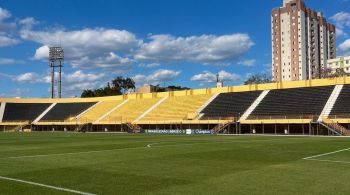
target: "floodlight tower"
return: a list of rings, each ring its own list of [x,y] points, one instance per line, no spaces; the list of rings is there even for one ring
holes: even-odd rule
[[[64,58],[64,52],[62,48],[63,47],[50,47],[49,50],[49,62],[51,69],[51,98],[55,98],[55,68],[57,67],[59,68],[58,93],[58,98],[61,98],[62,96],[62,77],[61,77]]]

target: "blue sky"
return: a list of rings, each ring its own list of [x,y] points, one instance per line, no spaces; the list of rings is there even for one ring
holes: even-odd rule
[[[270,13],[272,8],[282,6],[282,0],[247,0],[243,1],[223,0],[178,0],[174,1],[156,0],[94,0],[0,0],[0,97],[49,97],[49,71],[47,59],[47,46],[61,44],[64,48],[66,57],[63,77],[64,97],[80,95],[82,89],[102,87],[108,81],[117,76],[133,77],[139,86],[147,83],[165,85],[180,85],[193,88],[213,87],[216,73],[220,73],[226,85],[237,85],[242,83],[248,75],[259,73],[270,74],[271,56]],[[307,6],[323,12],[327,19],[338,26],[338,55],[350,54],[350,0],[305,0]]]

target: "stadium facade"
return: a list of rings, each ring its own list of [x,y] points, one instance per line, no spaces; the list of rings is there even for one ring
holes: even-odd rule
[[[272,15],[271,19],[272,23],[272,72],[273,80],[278,82],[283,81],[288,81],[314,79],[320,78],[322,77],[322,73],[327,67],[327,60],[330,59],[336,58],[336,27],[332,24],[328,23],[322,13],[307,8],[303,0],[284,0],[283,7],[277,8],[272,10]]]
[[[313,135],[350,135],[349,127],[350,123],[350,77],[296,81],[213,88],[155,93],[141,93],[107,97],[91,98],[36,99],[18,99],[4,98],[0,99],[0,130],[5,131],[108,131],[131,132],[166,133],[185,133],[189,130],[198,133],[262,134],[290,134]]]

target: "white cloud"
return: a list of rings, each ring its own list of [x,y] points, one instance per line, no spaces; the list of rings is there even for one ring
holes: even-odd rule
[[[51,46],[61,44],[65,51],[65,57],[68,59],[77,59],[88,56],[90,57],[92,56],[96,57],[97,56],[115,51],[127,53],[131,52],[140,44],[140,40],[137,39],[135,35],[125,30],[109,29],[100,28],[92,29],[85,29],[73,31],[66,31],[61,29],[57,30],[47,31],[41,31],[21,30],[21,37],[24,39]]]
[[[41,59],[44,60],[48,60],[49,54],[49,46],[45,45],[43,46],[42,46],[36,49],[35,56],[34,54],[34,59],[39,59],[37,60]]]
[[[346,28],[350,28],[350,13],[344,12],[339,12],[332,16],[331,19],[335,23],[337,27],[336,29],[336,33],[337,37],[348,37],[348,35],[345,31]]]
[[[249,59],[251,60],[246,60],[238,62],[239,65],[248,66],[246,67],[251,67],[255,65],[256,64],[256,60],[254,59]]]
[[[98,74],[90,73],[84,73],[83,71],[79,70],[69,74],[62,73],[62,79],[63,91],[64,95],[79,95],[83,89],[93,89],[101,86],[105,82],[106,76],[104,73],[96,73]],[[48,74],[40,74],[32,72],[27,72],[29,73],[24,73],[17,76],[12,76],[12,80],[19,83],[29,83],[33,84],[38,83],[44,83],[49,84],[51,81],[51,76]]]
[[[0,33],[0,47],[4,47],[18,44],[19,42],[18,40],[10,37],[6,35],[1,35]]]
[[[12,22],[5,22],[5,20],[11,17],[11,13],[7,10],[3,8],[0,7],[0,33],[4,33],[5,31],[12,30],[16,28],[16,23]]]
[[[101,86],[105,80],[106,75],[103,73],[96,74],[90,73],[85,73],[82,71],[76,71],[71,74],[63,75],[62,78],[65,81],[63,82],[64,88],[64,94],[71,95],[80,95],[81,91],[85,89],[93,89],[97,88]]]
[[[343,43],[342,42],[339,46],[339,49],[346,54],[350,54],[350,39],[345,40]]]
[[[203,83],[211,83],[216,82],[217,78],[217,76],[216,74],[209,71],[204,71],[204,72],[193,76],[191,79],[191,81],[197,81]],[[218,73],[219,75],[220,80],[225,81],[235,81],[240,79],[240,76],[234,73],[230,73],[223,70],[222,70]]]
[[[13,38],[12,33],[9,33],[16,28],[16,23],[12,22],[10,22],[4,21],[11,17],[11,13],[7,10],[3,8],[0,7],[0,47],[3,47],[15,45],[19,43],[19,39],[18,41],[16,38]]]
[[[94,82],[99,80],[105,77],[105,74],[103,73],[96,74],[90,73],[84,73],[83,71],[79,70],[77,71],[76,71],[71,74],[65,74],[62,76],[65,82],[69,84],[75,83],[88,82]]]
[[[32,17],[29,17],[25,18],[19,21],[18,23],[24,27],[25,28],[30,29],[35,25],[39,24],[39,21],[36,20]]]
[[[148,75],[139,74],[132,77],[136,84],[137,85],[139,86],[145,84],[151,84],[156,85],[161,83],[162,82],[171,81],[177,78],[181,73],[181,71],[177,71],[164,69],[161,69],[154,71],[152,74]]]
[[[81,58],[77,60],[72,60],[71,64],[73,68],[87,68],[92,67],[90,68],[96,67],[100,68],[109,69],[116,73],[121,73],[125,72],[130,69],[131,69],[131,65],[133,61],[133,60],[126,57],[121,57],[114,53],[115,52],[110,52],[107,56],[103,56],[94,58],[91,59],[91,58],[87,56]]]
[[[0,7],[0,22],[3,21],[3,20],[8,18],[11,17],[11,13],[7,10]]]
[[[18,61],[14,59],[6,58],[0,58],[0,65],[9,65],[19,63],[20,64],[24,62],[22,61]]]
[[[339,37],[347,37],[348,35],[343,29],[337,28],[336,29],[336,36]]]
[[[158,63],[152,63],[146,64],[143,63],[139,64],[139,67],[146,68],[153,68],[158,67],[161,65]]]
[[[206,35],[186,37],[176,37],[169,35],[154,35],[150,36],[151,41],[142,45],[140,50],[135,54],[135,59],[140,60],[151,60],[160,62],[183,61],[196,62],[208,64],[229,61],[238,58],[250,49],[254,44],[253,42],[247,34],[233,34],[229,35],[218,36],[214,35]]]
[[[331,21],[332,20],[336,23],[337,27],[342,29],[346,27],[349,27],[350,29],[350,13],[344,12],[340,12],[336,14],[331,17]]]
[[[17,76],[12,79],[17,82],[28,83],[39,83],[47,81],[45,80],[46,79],[36,73],[32,72],[27,72],[29,73],[24,73]]]
[[[0,97],[17,98],[19,98],[26,97],[26,93],[27,95],[30,91],[30,89],[26,88],[16,88],[14,89],[10,89],[12,90],[8,91],[5,93],[0,94]]]
[[[94,29],[85,29],[73,31],[58,30],[56,31],[33,31],[26,29],[21,31],[21,37],[26,40],[30,40],[44,45],[40,47],[35,51],[34,59],[46,60],[48,58],[49,46],[56,45],[60,42],[65,52],[65,59],[71,62],[72,67],[81,69],[88,68],[112,68],[124,71],[130,69],[132,62],[129,56],[142,42],[134,34],[124,30],[98,28]]]

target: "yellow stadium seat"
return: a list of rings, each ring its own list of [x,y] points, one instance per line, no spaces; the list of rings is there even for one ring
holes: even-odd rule
[[[82,116],[77,119],[78,122],[89,123],[93,123],[105,114],[123,102],[120,100],[107,100],[109,101],[104,101],[100,102],[95,106],[91,109],[82,115]]]
[[[151,107],[158,102],[162,98],[148,98],[150,99],[144,98],[146,99],[131,99],[122,106],[100,121],[102,123],[130,123],[134,121]]]
[[[141,120],[144,121],[162,121],[167,120],[165,121],[178,120],[191,120],[196,118],[198,114],[197,111],[200,107],[204,105],[209,99],[209,98],[213,96],[212,94],[206,94],[204,95],[193,95],[185,96],[169,97],[161,104],[153,110]]]

